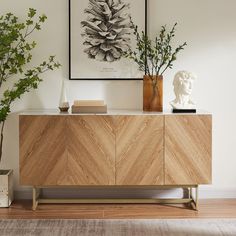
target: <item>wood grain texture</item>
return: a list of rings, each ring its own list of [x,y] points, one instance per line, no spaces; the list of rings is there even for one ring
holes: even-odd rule
[[[48,115],[20,116],[20,184],[25,185],[45,186],[110,185],[186,185],[211,183],[211,115],[206,115],[124,115],[120,116],[100,115],[64,116],[56,115],[52,116]],[[164,159],[164,145],[165,147],[165,162]]]
[[[63,116],[20,116],[20,184],[25,185],[62,185],[66,184],[66,168],[67,162],[66,139],[65,130],[67,117]]]
[[[163,124],[164,119],[163,116],[148,116],[118,116],[116,119],[116,185],[162,185],[164,173],[163,172]]]
[[[171,185],[174,184],[210,184],[212,177],[212,119],[211,115],[178,115],[174,116],[170,115],[165,117],[165,184]]]
[[[115,139],[113,119],[109,116],[20,116],[20,183],[23,185],[48,186],[60,185],[64,186],[71,185],[115,185]]]
[[[100,115],[98,116],[86,115],[84,116],[69,116],[68,119],[68,175],[70,185],[115,185],[115,143],[114,122],[112,116],[104,116]]]

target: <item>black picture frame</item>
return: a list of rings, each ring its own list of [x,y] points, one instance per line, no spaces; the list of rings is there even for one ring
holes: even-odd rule
[[[72,78],[71,65],[72,67],[71,56],[71,49],[72,51],[71,42],[71,6],[71,1],[73,0],[68,0],[69,2],[68,7],[69,5],[69,80],[75,81],[77,80],[81,81],[85,80],[90,81],[95,81],[99,80],[108,81],[114,80],[115,81],[130,81],[132,80],[136,81],[140,81],[144,79],[142,78]],[[145,24],[144,22],[145,27],[144,32],[145,30],[145,35],[147,35],[147,18],[148,4],[148,0],[143,0],[144,2],[145,7],[144,11],[145,19]],[[146,72],[145,73],[146,75]]]

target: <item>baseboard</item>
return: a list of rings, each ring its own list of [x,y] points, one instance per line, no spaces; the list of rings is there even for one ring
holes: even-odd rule
[[[200,195],[200,199],[210,199],[214,198],[218,199],[231,198],[236,198],[236,188],[235,186],[229,187],[223,187],[205,186],[200,186],[200,191],[199,189]]]
[[[74,189],[68,188],[70,189],[47,189],[43,190],[43,196],[48,198],[52,197],[53,198],[95,198],[156,198],[161,198],[161,197],[165,198],[182,197],[183,193],[182,189],[159,190],[153,189],[147,189],[143,190],[139,189],[97,189],[96,188],[90,189]],[[199,193],[199,198],[202,199],[218,198],[222,199],[227,198],[236,198],[236,187],[223,188],[206,186],[200,186]],[[25,189],[20,189],[15,191],[15,199],[32,199],[32,190],[29,188]]]

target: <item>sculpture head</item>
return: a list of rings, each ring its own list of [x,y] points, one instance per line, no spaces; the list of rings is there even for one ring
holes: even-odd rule
[[[173,83],[174,87],[174,91],[177,98],[181,95],[190,96],[192,92],[193,87],[193,83],[196,78],[197,77],[193,74],[189,72],[185,71],[180,71],[175,75]]]

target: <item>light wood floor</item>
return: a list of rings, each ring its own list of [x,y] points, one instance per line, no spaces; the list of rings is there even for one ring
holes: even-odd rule
[[[39,205],[38,209],[35,212],[31,210],[31,201],[20,201],[14,202],[10,208],[0,208],[0,219],[171,219],[194,218],[236,218],[236,199],[230,199],[224,200],[218,199],[216,200],[213,199],[209,200],[200,200],[199,212],[190,209],[185,206],[181,206],[148,204],[141,204],[143,205],[135,204],[134,205],[128,204],[123,205],[117,204],[113,204],[105,205],[101,204],[89,205],[80,204],[56,205]]]

